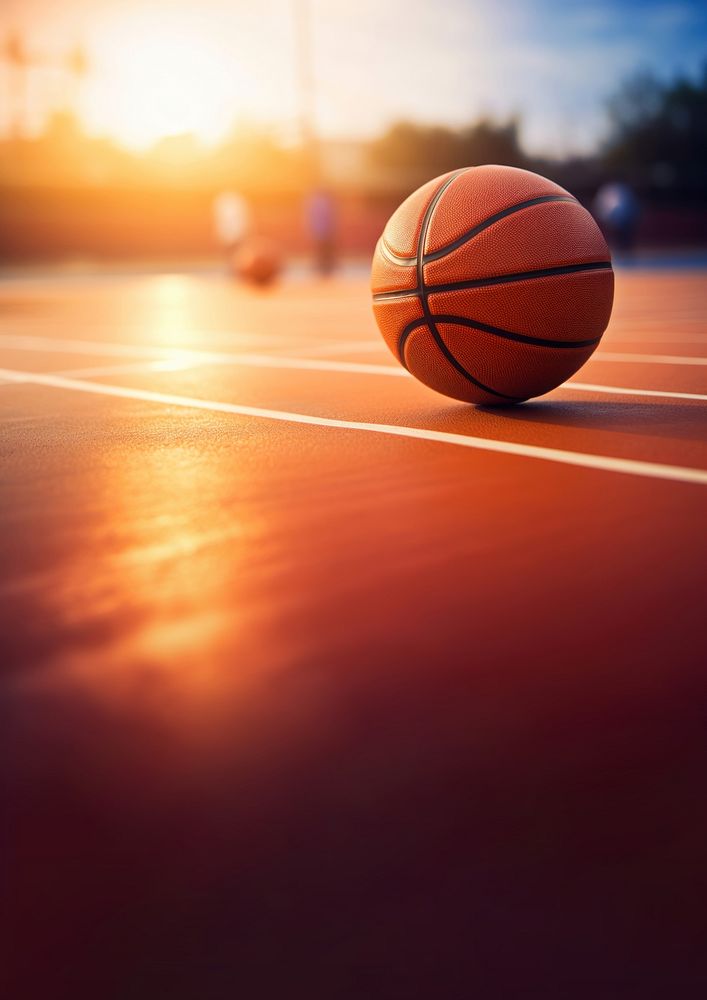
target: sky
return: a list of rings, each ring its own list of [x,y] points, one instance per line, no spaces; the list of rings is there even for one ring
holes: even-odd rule
[[[284,138],[295,137],[301,106],[297,27],[305,10],[316,129],[332,139],[374,136],[392,121],[403,119],[459,125],[484,115],[522,118],[522,140],[528,151],[563,155],[595,149],[606,126],[605,101],[625,77],[647,68],[666,80],[680,73],[695,75],[707,61],[707,4],[693,0],[585,0],[315,0],[67,0],[0,0],[0,31],[22,30],[33,55],[46,63],[30,75],[25,103],[28,128],[38,130],[49,109],[73,102],[90,132],[111,136],[130,148],[143,148],[165,136],[191,131],[203,142],[218,142],[239,119],[272,125]],[[80,88],[50,66],[78,42],[86,47],[92,65]],[[11,78],[5,67],[0,75],[0,129],[7,128]]]

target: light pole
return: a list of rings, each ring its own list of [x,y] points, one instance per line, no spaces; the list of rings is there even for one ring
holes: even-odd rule
[[[316,97],[313,67],[311,17],[310,0],[293,0],[293,16],[295,28],[296,63],[299,129],[310,181],[314,185],[318,184],[320,171],[320,154],[318,136],[316,126]]]
[[[27,76],[31,63],[23,38],[18,32],[10,32],[6,37],[3,47],[3,57],[10,67],[10,98],[11,116],[10,131],[12,139],[18,139],[22,136],[24,123],[27,111]]]

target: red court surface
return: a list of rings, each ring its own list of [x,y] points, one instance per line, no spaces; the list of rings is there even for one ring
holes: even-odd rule
[[[2,860],[5,997],[256,998],[676,997],[701,995],[706,987],[707,853],[704,530],[707,493],[707,288],[704,271],[619,270],[614,316],[599,351],[568,385],[517,408],[479,409],[438,396],[408,376],[387,351],[375,327],[364,278],[293,282],[270,294],[251,293],[214,276],[104,275],[7,280],[0,285],[1,751],[4,807]]]

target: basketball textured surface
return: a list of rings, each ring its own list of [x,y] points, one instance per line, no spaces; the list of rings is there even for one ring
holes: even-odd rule
[[[518,168],[488,165],[457,170],[432,180],[410,195],[391,217],[377,245],[371,270],[374,311],[386,344],[406,368],[422,382],[447,396],[479,404],[496,405],[513,403],[546,393],[568,379],[592,355],[609,321],[613,299],[613,276],[609,249],[591,214],[567,191],[542,176]]]

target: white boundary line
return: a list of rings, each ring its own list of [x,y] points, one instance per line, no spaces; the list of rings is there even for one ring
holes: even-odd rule
[[[618,353],[598,351],[587,360],[598,360],[608,362],[633,363],[642,363],[672,365],[707,366],[707,358],[691,356],[677,356],[657,354],[623,353]]]
[[[626,353],[598,350],[587,360],[597,360],[610,363],[644,363],[670,365],[703,366],[707,365],[707,358],[692,356],[678,356],[658,354]],[[323,354],[356,353],[373,351],[377,348],[385,348],[381,342],[373,341],[351,341],[325,345],[320,348],[310,346],[289,351],[299,356],[311,353]]]
[[[0,336],[0,344],[17,350],[46,351],[50,353],[94,354],[112,357],[142,357],[154,360],[154,365],[144,365],[144,370],[167,371],[212,364],[364,374],[408,378],[410,374],[399,365],[384,365],[299,357],[284,357],[272,354],[238,353],[174,349],[139,345],[34,337]],[[569,391],[590,392],[614,395],[637,396],[707,402],[707,394],[673,391],[629,388],[570,381],[558,387]],[[63,370],[55,374],[87,377],[138,372],[143,366],[138,363],[131,365]]]
[[[203,360],[217,361],[236,356],[232,352],[210,351],[195,349],[110,341],[100,341],[20,335],[0,335],[0,348],[20,351],[24,350],[51,353],[69,353],[83,355],[179,360],[187,361],[191,363]]]
[[[158,359],[151,361],[146,359],[142,361],[115,365],[76,368],[50,372],[49,374],[67,377],[86,378],[108,377],[118,374],[136,374],[156,372],[168,372],[183,371],[192,367],[189,363],[181,360],[174,361],[167,359],[162,360]]]
[[[617,361],[622,362],[643,361],[647,364],[684,365],[696,364],[701,365],[707,364],[707,358],[696,358],[692,355],[660,354],[636,354],[617,351],[596,351],[591,357],[601,361]],[[381,340],[352,340],[328,344],[323,343],[319,348],[310,346],[292,350],[288,348],[289,353],[298,355],[311,354],[359,354],[385,348]],[[707,344],[707,334],[700,336],[680,339],[679,344]],[[635,343],[646,344],[646,337],[635,337]],[[657,343],[665,343],[665,336],[654,340]],[[621,340],[626,341],[627,337],[621,336]]]
[[[598,350],[593,354],[589,360],[597,360],[610,363],[642,363],[672,365],[701,366],[707,365],[707,358],[701,357],[658,354],[652,354],[617,352]],[[384,352],[384,344],[379,340],[360,340],[356,341],[345,341],[317,346],[310,345],[300,348],[285,348],[290,355],[302,356],[311,354],[330,355],[352,353],[368,353],[379,349]],[[693,342],[703,344],[707,339]],[[687,343],[682,339],[681,344]],[[646,343],[638,340],[636,342]]]
[[[413,427],[344,420],[201,399],[79,380],[58,376],[4,369],[0,369],[0,378],[15,383],[27,383],[54,388],[136,400],[277,421],[419,439],[491,452],[544,460],[566,465],[692,484],[707,485],[707,471],[695,468],[675,466],[558,449]]]
[[[698,401],[707,401],[707,394],[692,393],[666,390],[651,390],[621,387],[607,386],[597,384],[569,381],[559,386],[558,390],[590,392],[626,396],[675,399]]]
[[[383,366],[375,364],[291,357],[247,352],[241,353],[184,349],[111,342],[101,342],[34,337],[0,336],[0,346],[12,350],[67,354],[78,354],[114,357],[134,357],[159,360],[175,369],[211,364],[240,365],[251,367],[292,368],[306,370],[351,372],[364,374],[406,376],[407,372],[401,366]]]
[[[170,372],[184,370],[194,366],[187,360],[158,360],[148,360],[122,365],[89,367],[56,371],[49,373],[58,376],[79,378],[108,377],[118,374],[137,374],[155,372]],[[366,373],[402,377],[412,377],[402,366],[360,365],[352,363],[291,364],[298,359],[280,358],[267,356],[268,362],[267,367],[282,368],[301,368],[311,370]],[[702,394],[662,390],[647,390],[631,388],[606,386],[595,384],[570,381],[559,386],[557,390],[588,392],[629,396],[707,401],[707,394]],[[236,365],[240,363],[247,365],[253,363],[247,358],[243,362],[235,355],[233,360],[227,363]],[[274,362],[290,362],[285,364]]]
[[[238,355],[233,352],[126,343],[20,335],[0,334],[0,347],[17,350],[45,351],[51,353],[67,353],[160,358],[180,358],[196,362],[200,360],[216,362],[231,363],[233,358],[268,358],[276,355],[263,355],[255,353]],[[611,352],[598,350],[588,359],[609,362],[696,366],[707,366],[707,357]],[[262,338],[261,343],[273,348],[287,346],[292,356],[302,356],[312,353],[343,353],[365,349],[384,348],[382,341],[352,341],[328,342],[320,345],[308,344],[297,347],[283,344],[267,343],[267,338]],[[250,341],[251,335],[233,335],[242,341],[246,338]],[[373,366],[365,365],[366,369]]]

